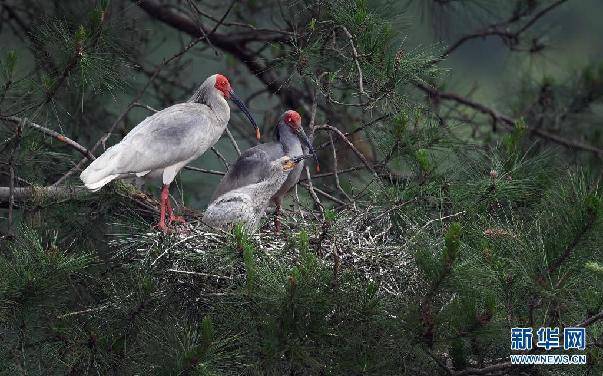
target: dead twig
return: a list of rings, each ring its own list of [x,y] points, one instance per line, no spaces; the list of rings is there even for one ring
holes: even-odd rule
[[[444,92],[427,85],[419,83],[417,87],[429,95],[429,97],[435,100],[448,100],[456,102],[482,113],[488,115],[496,122],[503,124],[507,129],[511,130],[515,128],[517,120],[500,113],[494,109],[455,93]],[[603,150],[591,145],[576,141],[566,139],[560,136],[550,133],[545,130],[537,128],[526,127],[527,132],[571,149],[587,151],[593,153],[599,158],[603,158]]]
[[[321,203],[315,191],[311,178],[310,172],[308,166],[304,163],[304,168],[306,176],[307,182],[306,188],[308,189],[313,200],[323,216],[324,216],[324,208]],[[313,93],[309,125],[308,124],[309,132],[309,137],[310,143],[313,143],[315,130],[315,123],[317,107],[316,90]]]
[[[341,186],[338,173],[338,165],[336,148],[334,142],[333,144],[332,132],[329,132],[329,138],[331,142],[332,149],[333,165],[333,173],[335,180],[336,186],[341,193],[355,206],[353,201],[352,199],[345,191]]]
[[[359,105],[364,105],[362,98],[364,94],[370,101],[371,97],[365,92],[364,88],[363,77],[363,72],[359,60],[359,56],[353,40],[353,37],[346,27],[342,25],[342,29],[348,38],[351,46],[354,61],[357,68],[358,74],[358,79],[359,101]]]
[[[315,129],[323,130],[327,130],[334,131],[350,148],[357,156],[362,162],[375,176],[375,177],[379,178],[378,174],[373,167],[366,158],[354,145],[340,130],[335,127],[326,124],[319,126]]]
[[[212,145],[211,149],[214,153],[222,162],[226,168],[227,172],[229,169],[229,164],[224,156],[213,146]]]
[[[9,116],[7,117],[0,117],[0,119],[16,124],[21,124],[26,125],[40,132],[50,136],[59,141],[67,145],[81,153],[85,158],[84,160],[94,160],[95,158],[91,152],[87,149],[78,143],[71,139],[57,132],[23,118],[21,118],[14,116]]]
[[[241,151],[236,141],[228,127],[225,130],[228,137],[231,143],[235,149],[239,157],[241,155]]]
[[[223,176],[225,175],[225,172],[215,170],[205,169],[187,165],[183,168],[187,170],[193,171],[210,174],[214,175]]]

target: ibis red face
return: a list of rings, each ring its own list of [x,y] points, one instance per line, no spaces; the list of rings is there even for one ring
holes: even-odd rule
[[[315,160],[316,164],[317,171],[320,171],[319,163],[318,158],[315,151],[304,130],[301,124],[301,117],[297,111],[291,110],[287,110],[284,115],[284,120],[287,125],[293,129],[293,130],[304,144],[307,146]]]
[[[285,114],[284,119],[286,124],[290,126],[292,129],[296,130],[301,127],[301,117],[298,112],[291,110],[289,110],[285,112]]]
[[[227,78],[221,74],[217,74],[216,77],[215,88],[223,94],[225,98],[233,101],[240,109],[246,116],[254,127],[256,132],[256,137],[259,141],[260,137],[260,133],[259,128],[247,106],[244,103],[235,93],[232,88]]]
[[[231,86],[227,78],[221,74],[217,74],[216,77],[215,88],[221,92],[227,100],[230,98],[230,92],[232,91]]]

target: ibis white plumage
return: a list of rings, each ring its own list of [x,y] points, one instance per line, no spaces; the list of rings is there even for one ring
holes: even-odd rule
[[[114,179],[134,176],[160,177],[162,181],[160,220],[157,227],[167,233],[166,212],[168,216],[168,223],[175,221],[183,221],[182,217],[174,216],[169,199],[169,186],[177,174],[186,164],[195,159],[216,143],[224,131],[230,119],[230,110],[226,99],[231,99],[249,119],[256,131],[256,136],[259,140],[259,130],[256,123],[248,109],[233,91],[227,78],[219,73],[207,78],[190,99],[186,102],[173,105],[148,117],[131,130],[122,141],[106,150],[100,157],[95,160],[81,173],[80,178],[88,189],[96,191]]]

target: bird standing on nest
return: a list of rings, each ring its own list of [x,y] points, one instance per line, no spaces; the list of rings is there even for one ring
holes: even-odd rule
[[[173,105],[148,117],[131,130],[122,141],[106,150],[100,157],[95,160],[81,173],[80,178],[88,189],[96,191],[116,178],[133,177],[156,177],[162,179],[160,218],[157,226],[164,232],[168,231],[165,219],[167,212],[168,224],[174,221],[185,222],[182,217],[174,215],[169,198],[169,186],[179,171],[187,164],[201,155],[218,141],[225,129],[230,118],[230,109],[226,100],[231,99],[248,118],[256,130],[256,136],[259,140],[259,130],[255,121],[246,106],[235,94],[227,78],[219,73],[207,78],[190,99],[186,102]]]
[[[216,198],[209,206],[203,216],[203,223],[223,230],[227,230],[240,223],[248,232],[255,232],[259,227],[261,219],[264,215],[270,199],[275,195],[291,173],[300,163],[304,159],[311,157],[313,155],[303,155],[292,158],[285,156],[268,163],[264,178],[259,182],[243,186],[229,191]]]
[[[295,111],[288,109],[280,118],[276,128],[276,141],[255,146],[243,152],[220,182],[212,197],[212,201],[225,193],[247,185],[257,183],[265,179],[270,169],[270,163],[288,155],[301,155],[310,152],[314,157],[318,169],[318,161],[314,149],[304,131],[301,124],[301,116]],[[275,216],[275,231],[278,232],[280,228],[279,214],[283,197],[297,184],[305,163],[301,162],[293,169],[289,173],[286,178],[276,190],[271,198],[276,207]]]

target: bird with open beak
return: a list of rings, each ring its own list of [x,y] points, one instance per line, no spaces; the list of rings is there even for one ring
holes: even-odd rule
[[[107,149],[100,157],[95,160],[81,173],[80,178],[88,189],[96,191],[115,179],[135,176],[160,178],[163,184],[160,199],[160,218],[157,226],[163,231],[167,233],[169,224],[175,221],[184,222],[183,218],[174,214],[169,200],[169,186],[181,169],[187,164],[197,158],[217,142],[224,131],[230,119],[230,108],[226,100],[234,101],[255,128],[258,141],[260,136],[258,127],[249,110],[235,94],[227,78],[220,74],[214,74],[206,79],[188,101],[170,106],[148,117],[131,130],[122,141]]]
[[[224,230],[230,230],[235,224],[240,224],[249,232],[253,232],[258,229],[270,200],[280,188],[291,173],[304,159],[314,157],[311,155],[301,155],[294,157],[284,156],[266,164],[265,176],[261,181],[231,190],[217,197],[208,207],[203,216],[203,222],[212,227]]]
[[[299,155],[311,153],[318,168],[318,161],[315,151],[302,126],[301,116],[295,110],[288,110],[282,114],[277,124],[275,134],[276,141],[255,146],[243,152],[220,182],[212,197],[212,202],[225,193],[244,186],[257,183],[265,179],[266,175],[270,168],[270,163],[287,155]],[[275,219],[275,232],[280,231],[280,221],[279,216],[283,198],[295,185],[298,181],[304,166],[303,159],[288,174],[287,178],[278,188],[272,196],[272,200],[276,206]]]

